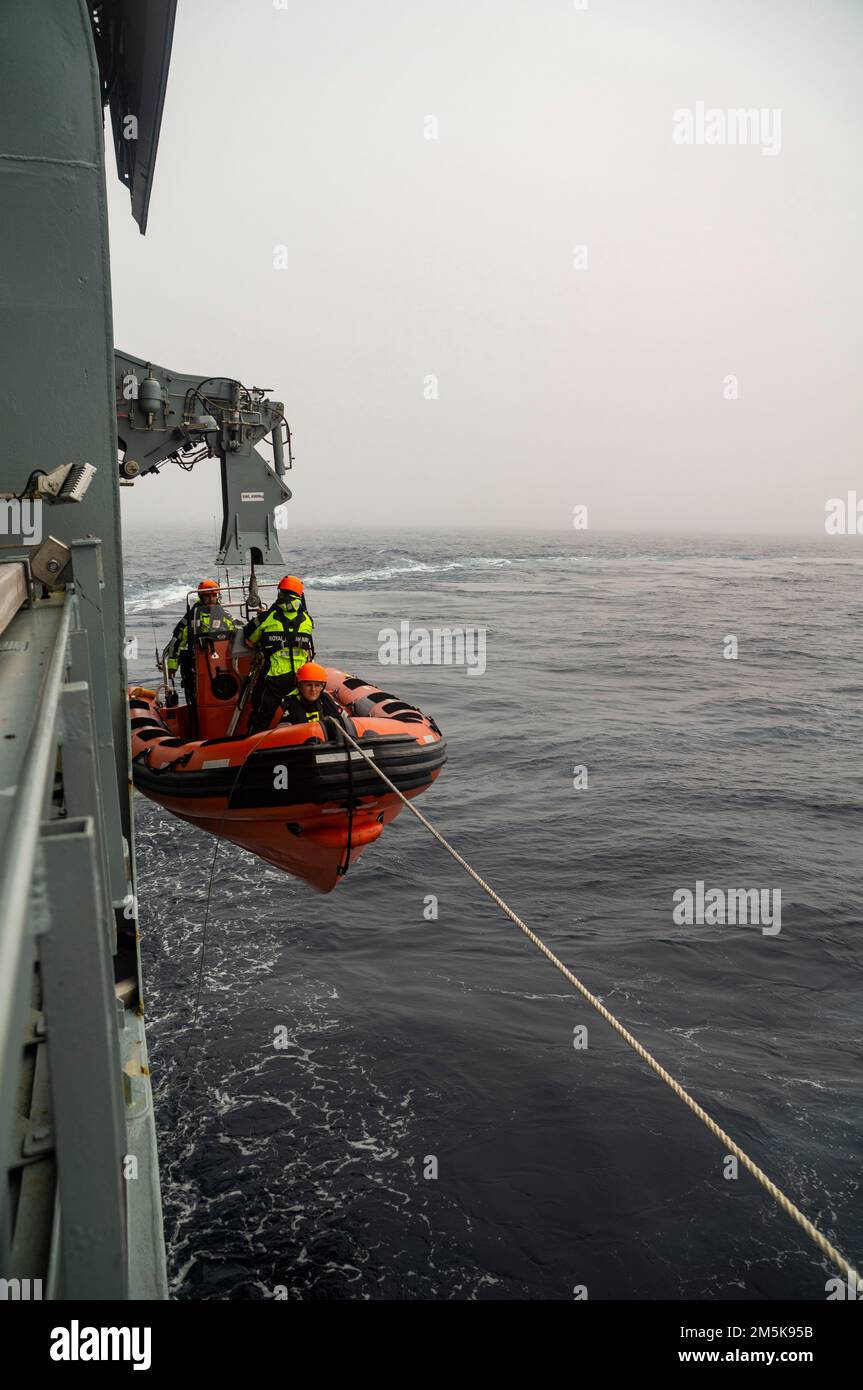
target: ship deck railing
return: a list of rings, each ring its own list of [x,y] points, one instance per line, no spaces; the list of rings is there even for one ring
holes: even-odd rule
[[[98,540],[72,543],[71,581],[50,594],[31,581],[25,559],[0,559],[0,1138],[7,1156],[0,1194],[0,1298],[146,1299],[167,1297],[152,1092],[143,1023],[133,858],[119,811],[118,756],[112,735],[101,615]]]

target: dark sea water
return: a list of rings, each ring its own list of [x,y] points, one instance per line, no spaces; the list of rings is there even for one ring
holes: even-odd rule
[[[860,633],[863,551],[856,541],[482,533],[451,535],[289,534],[287,570],[305,576],[321,660],[361,674],[433,714],[449,740],[449,763],[418,807],[858,1267],[863,1254],[860,856],[863,825],[863,650]],[[406,812],[327,898],[225,843],[216,855],[197,1014],[198,973],[215,840],[136,797],[144,962],[172,1291],[177,1298],[298,1299],[571,1299],[578,1284],[594,1299],[823,1299],[832,1268],[746,1174],[723,1179],[724,1150]],[[133,679],[153,679],[153,621],[162,645],[182,608],[186,588],[214,570],[212,536],[168,531],[159,541],[126,537],[128,631],[140,641]],[[407,619],[412,625],[486,628],[488,669],[378,665],[378,631]],[[756,926],[674,925],[671,894],[699,880],[709,887],[782,889],[781,933],[768,937]],[[572,1047],[577,1024],[589,1027],[587,1050]],[[438,921],[423,918],[428,894],[439,898]],[[726,636],[738,637],[738,660],[723,658]],[[573,789],[575,766],[587,767],[588,789]]]

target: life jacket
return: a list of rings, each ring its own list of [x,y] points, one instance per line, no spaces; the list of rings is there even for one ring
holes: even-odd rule
[[[194,606],[190,615],[189,624],[192,640],[220,640],[230,637],[234,630],[235,624],[219,603],[208,605],[198,602]]]
[[[168,656],[168,671],[175,671],[181,658],[185,663],[191,660],[191,648],[196,641],[213,641],[229,638],[237,625],[219,604],[207,605],[198,600],[181,618],[175,628]]]
[[[308,704],[297,695],[291,696],[285,703],[283,709],[283,718],[292,723],[303,723],[320,722],[323,717],[338,717],[340,711],[334,700],[325,690],[314,703]]]
[[[277,601],[251,633],[247,626],[246,631],[249,642],[261,651],[266,662],[265,673],[267,677],[294,675],[299,668],[307,662],[313,649],[312,635],[313,621],[302,600],[298,598],[286,603]]]

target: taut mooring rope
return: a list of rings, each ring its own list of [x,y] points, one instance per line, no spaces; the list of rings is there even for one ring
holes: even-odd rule
[[[854,1268],[804,1214],[776,1185],[768,1176],[712,1118],[683,1087],[649,1052],[500,897],[401,792],[350,734],[344,731],[345,739],[355,747],[384,782],[443,847],[550,962],[623,1039],[627,1044],[693,1112],[709,1130],[739,1161],[781,1208],[809,1237],[819,1249],[848,1279],[855,1292],[861,1285],[860,1277]]]

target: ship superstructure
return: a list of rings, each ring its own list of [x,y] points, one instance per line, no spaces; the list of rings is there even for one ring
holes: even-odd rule
[[[155,1123],[145,1035],[131,789],[119,486],[133,480],[128,442],[147,437],[138,472],[193,445],[221,458],[226,517],[222,546],[231,555],[279,556],[271,530],[273,505],[291,495],[281,480],[281,407],[239,395],[219,378],[197,396],[180,383],[191,413],[174,428],[171,374],[161,381],[161,406],[147,409],[157,368],[115,352],[112,329],[103,114],[108,106],[118,172],[130,193],[132,215],[145,232],[174,28],[175,0],[5,0],[0,11],[0,270],[3,322],[0,392],[4,425],[0,472],[0,1132],[7,1164],[0,1192],[0,1296],[7,1298],[158,1299],[167,1295]],[[127,379],[138,370],[145,396],[123,419],[125,457],[118,463],[117,415]],[[264,423],[278,429],[278,475],[251,451]],[[217,425],[210,412],[219,400],[225,410]]]

